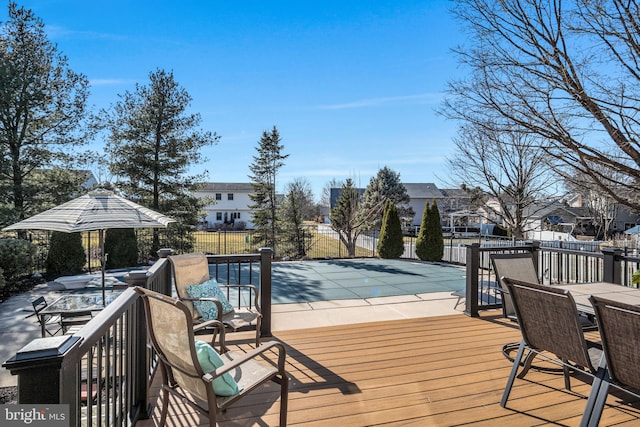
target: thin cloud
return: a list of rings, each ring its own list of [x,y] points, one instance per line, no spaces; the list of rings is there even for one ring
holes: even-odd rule
[[[131,79],[125,79],[111,78],[113,79],[105,78],[99,78],[97,79],[90,79],[89,83],[92,86],[113,86],[128,85],[136,83],[136,81]]]
[[[316,108],[327,110],[351,109],[377,107],[387,105],[408,104],[412,104],[416,103],[421,104],[430,104],[441,101],[442,93],[425,93],[423,94],[389,97],[373,98],[338,104],[319,106]]]
[[[48,36],[52,38],[64,38],[79,39],[102,40],[126,40],[128,37],[118,34],[97,32],[93,31],[82,31],[72,30],[65,27],[53,25],[46,25],[45,28]]]

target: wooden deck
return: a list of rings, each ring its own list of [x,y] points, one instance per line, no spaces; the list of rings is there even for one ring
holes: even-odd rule
[[[446,316],[280,332],[274,337],[287,345],[290,382],[288,425],[321,426],[373,426],[377,425],[410,426],[500,425],[527,426],[550,425],[575,426],[579,423],[590,388],[588,384],[572,378],[572,392],[564,389],[562,375],[531,370],[525,379],[516,379],[507,408],[501,408],[499,403],[511,365],[501,352],[503,344],[520,340],[519,330],[495,314],[473,319],[463,315]],[[273,384],[239,402],[222,416],[221,426],[275,426],[278,422],[279,398],[277,385]],[[610,395],[601,425],[640,426],[640,411],[637,405],[631,406]],[[206,425],[209,419],[196,413],[172,397],[169,412],[168,426],[189,426]],[[156,426],[159,413],[156,407],[154,419],[136,423],[138,427]]]

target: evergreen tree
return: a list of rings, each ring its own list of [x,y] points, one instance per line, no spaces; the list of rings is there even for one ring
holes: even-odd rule
[[[382,218],[386,201],[389,200],[396,205],[399,217],[406,218],[413,218],[414,212],[408,204],[411,200],[405,187],[400,180],[400,174],[385,166],[379,170],[376,176],[371,179],[362,197],[362,201],[359,214],[359,221],[362,223],[363,231],[374,230],[379,230],[382,223]]]
[[[82,238],[80,233],[66,233],[54,231],[51,235],[50,241],[50,245],[45,264],[47,274],[51,276],[74,275],[81,272],[86,262],[86,257],[82,242]]]
[[[332,210],[330,216],[331,228],[337,232],[340,240],[345,246],[348,252],[348,256],[353,257],[356,255],[356,245],[357,239],[361,232],[362,227],[358,219],[358,215],[360,202],[360,196],[351,179],[347,179],[338,198],[336,204]]]
[[[167,242],[170,246],[189,251],[191,240],[190,232],[197,225],[204,202],[193,195],[205,178],[207,173],[192,175],[188,173],[190,168],[207,160],[200,154],[203,148],[215,144],[219,138],[216,134],[198,129],[201,119],[200,114],[187,114],[192,99],[188,92],[175,81],[173,73],[161,70],[149,73],[150,81],[148,87],[137,84],[134,92],[126,92],[110,111],[102,113],[99,124],[107,128],[109,135],[107,150],[111,157],[110,171],[118,178],[116,186],[124,192],[126,197],[143,205],[176,219],[171,228],[179,228],[174,236],[186,236],[186,241]],[[159,248],[158,230],[154,230],[150,255],[154,255]]]
[[[395,259],[401,257],[404,251],[404,241],[402,233],[401,225],[396,205],[388,199],[385,201],[385,207],[379,239],[377,245],[377,249],[380,257],[387,259]]]
[[[444,253],[444,242],[439,211],[437,204],[434,200],[430,209],[429,210],[429,214],[427,219],[426,246],[426,260],[429,261],[437,262],[442,260]]]
[[[138,251],[137,238],[134,229],[110,229],[106,230],[104,239],[105,253],[108,254],[106,264],[106,269],[110,269],[137,266],[138,260]]]
[[[430,216],[429,211],[429,201],[425,202],[425,206],[418,235],[416,241],[416,255],[419,259],[424,260],[428,260],[428,241],[427,237],[429,220]]]
[[[0,23],[0,128],[0,195],[0,225],[10,224],[47,209],[51,200],[48,194],[61,194],[65,202],[78,188],[73,181],[48,181],[46,186],[34,176],[41,171],[57,167],[67,169],[74,163],[73,149],[87,140],[79,132],[85,114],[86,102],[89,94],[87,77],[72,71],[65,56],[58,52],[56,45],[48,40],[44,27],[44,23],[29,10],[10,2],[8,6],[8,21]]]
[[[304,226],[304,222],[313,218],[316,212],[316,208],[313,199],[313,194],[308,180],[303,178],[299,178],[288,184],[283,200],[279,208],[280,231],[277,236],[279,252],[282,256],[305,257],[311,243],[311,232]]]
[[[271,131],[264,131],[257,147],[257,155],[253,155],[253,162],[250,166],[251,175],[249,176],[254,192],[249,196],[253,203],[249,208],[253,210],[254,236],[255,242],[259,245],[269,247],[274,250],[274,254],[278,254],[276,248],[276,238],[278,234],[277,204],[276,193],[277,174],[288,155],[282,154],[283,147],[278,129],[274,126]]]

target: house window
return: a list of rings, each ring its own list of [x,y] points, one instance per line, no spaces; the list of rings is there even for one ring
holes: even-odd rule
[[[217,212],[216,215],[216,219],[217,221],[221,221],[222,219],[222,214],[221,212]]]
[[[234,199],[234,195],[233,193],[229,193],[228,196],[228,200],[231,201]]]
[[[222,194],[220,193],[216,193],[215,196],[215,200],[222,200]]]
[[[240,219],[240,212],[234,212],[232,213],[232,217],[235,221],[235,219]]]

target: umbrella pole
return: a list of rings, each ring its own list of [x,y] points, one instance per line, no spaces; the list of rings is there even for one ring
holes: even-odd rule
[[[104,242],[104,230],[100,228],[99,233],[99,240],[101,255],[100,254],[101,264],[101,280],[102,298],[103,308],[106,304],[105,291],[105,271],[106,265]]]

